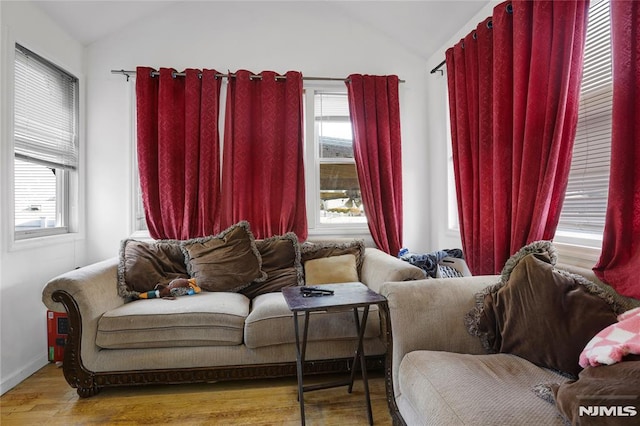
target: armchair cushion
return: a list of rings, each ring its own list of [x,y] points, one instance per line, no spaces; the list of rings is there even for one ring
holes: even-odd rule
[[[567,379],[549,370],[542,369],[519,357],[507,354],[477,355],[448,352],[415,350],[409,353],[403,358],[398,371],[399,380],[398,405],[407,424],[470,425],[564,425],[554,407],[541,399],[532,397],[531,386],[541,382],[562,382]]]

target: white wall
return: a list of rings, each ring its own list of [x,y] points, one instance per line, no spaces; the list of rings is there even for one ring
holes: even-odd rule
[[[13,51],[16,42],[55,62],[82,79],[83,47],[64,33],[35,7],[27,3],[1,1],[0,6],[0,80],[1,84],[0,113],[0,178],[1,182],[0,211],[2,218],[0,244],[0,392],[4,393],[47,363],[46,320],[46,309],[41,300],[42,289],[48,279],[84,263],[84,241],[76,237],[54,237],[43,240],[17,244],[10,241],[12,225],[9,221],[11,175],[13,160],[12,135],[12,123]]]
[[[383,74],[396,74],[406,81],[401,87],[401,99],[404,175],[405,245],[415,250],[430,249],[430,187],[425,123],[427,111],[426,82],[428,78],[425,61],[402,48],[379,33],[341,15],[336,7],[324,2],[271,2],[267,3],[227,2],[190,2],[170,6],[137,23],[124,28],[118,33],[93,44],[87,48],[88,93],[87,97],[88,181],[88,256],[93,261],[116,255],[120,239],[127,237],[131,231],[129,208],[131,201],[131,183],[130,93],[133,89],[123,76],[110,74],[111,69],[135,69],[137,65],[175,67],[178,71],[188,67],[214,68],[220,71],[247,69],[252,71],[273,70],[280,72],[298,70],[309,76],[344,77],[352,73]]]

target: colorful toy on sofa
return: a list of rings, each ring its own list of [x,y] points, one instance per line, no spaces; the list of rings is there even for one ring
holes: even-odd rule
[[[139,294],[139,298],[143,299],[162,298],[175,298],[180,296],[197,294],[201,292],[201,288],[196,283],[195,278],[177,278],[170,281],[168,285],[160,284],[156,285],[156,289],[151,291]]]

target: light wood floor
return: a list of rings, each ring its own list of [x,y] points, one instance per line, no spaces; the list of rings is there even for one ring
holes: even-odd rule
[[[10,391],[0,397],[0,422],[1,426],[18,425],[134,425],[138,424],[153,425],[169,424],[190,425],[300,425],[299,405],[296,398],[297,383],[295,378],[226,382],[191,385],[161,385],[104,389],[96,396],[85,399],[79,398],[75,390],[65,382],[61,369],[53,364],[49,364]],[[357,380],[352,394],[348,394],[346,387],[321,390],[305,393],[306,425],[367,425],[364,393],[362,382]],[[385,398],[384,378],[381,372],[372,372],[369,381],[374,421],[376,425],[391,425],[391,420]],[[305,380],[305,385],[317,382],[324,382],[327,378],[311,377]]]

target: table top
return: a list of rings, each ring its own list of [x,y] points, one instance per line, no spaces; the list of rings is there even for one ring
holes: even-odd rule
[[[385,297],[373,291],[363,284],[358,282],[348,283],[313,285],[314,288],[326,289],[335,291],[333,295],[312,297],[304,297],[299,286],[283,288],[282,291],[288,306],[291,311],[326,311],[335,308],[362,307],[381,303],[386,301]]]

